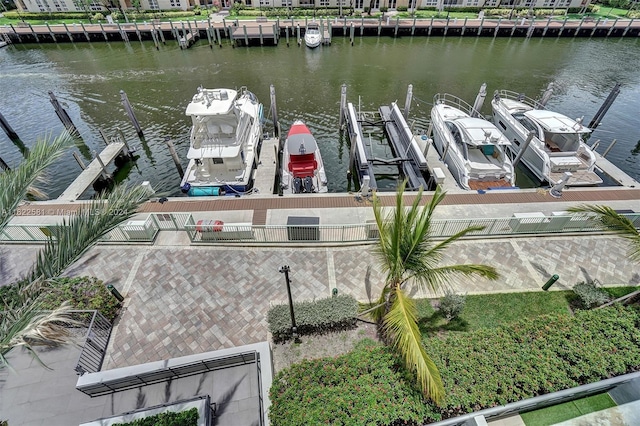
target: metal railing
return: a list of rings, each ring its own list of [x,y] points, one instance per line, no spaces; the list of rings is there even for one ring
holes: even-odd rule
[[[222,226],[205,226],[196,222],[190,213],[171,213],[163,214],[153,213],[143,220],[133,220],[119,225],[104,236],[100,241],[114,243],[153,243],[159,231],[186,231],[192,244],[213,244],[217,243],[234,244],[252,243],[261,244],[281,244],[317,242],[322,243],[354,243],[375,241],[378,237],[377,225],[372,221],[356,224],[328,225],[253,225],[249,223],[226,223]],[[431,226],[431,235],[435,238],[447,238],[471,226],[483,226],[483,229],[469,233],[467,237],[503,237],[523,235],[534,235],[591,232],[600,232],[608,230],[587,215],[575,215],[558,213],[548,216],[541,213],[531,213],[515,214],[508,218],[478,218],[433,220]],[[52,224],[8,224],[0,234],[0,242],[44,243],[52,236],[51,229],[60,225]],[[640,227],[640,213],[626,213],[621,215],[628,218],[636,227]]]
[[[88,319],[88,327],[84,339],[83,347],[78,360],[75,370],[78,375],[97,372],[101,369],[112,328],[112,324],[98,311],[72,311],[75,316],[79,316],[84,319]]]

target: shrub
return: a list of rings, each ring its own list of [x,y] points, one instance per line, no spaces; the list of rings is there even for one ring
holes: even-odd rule
[[[457,294],[447,291],[440,301],[439,309],[445,319],[449,321],[459,316],[465,306],[466,300],[466,295]]]
[[[47,310],[53,310],[60,306],[64,301],[69,300],[74,309],[85,310],[99,310],[111,323],[116,318],[120,304],[117,299],[111,294],[102,281],[94,277],[62,277],[51,280],[50,291],[44,295],[42,309]]]
[[[610,299],[609,295],[603,290],[597,287],[593,280],[588,282],[580,282],[573,287],[573,291],[578,297],[583,307],[589,309],[603,304],[609,301]]]
[[[93,15],[92,19],[97,21],[101,21],[105,20],[105,16],[102,13],[98,12]]]
[[[439,369],[445,388],[445,399],[440,407],[422,401],[410,378],[388,348],[359,348],[341,357],[302,362],[282,371],[274,379],[271,394],[270,420],[274,426],[312,424],[368,425],[423,424],[480,410],[629,373],[640,369],[640,312],[637,307],[616,306],[598,310],[579,311],[573,316],[565,314],[529,318],[506,326],[469,332],[450,333],[444,338],[436,337],[425,339],[425,347]],[[368,407],[376,407],[377,413],[371,413]]]
[[[114,426],[199,426],[199,413],[197,408],[192,408],[192,409],[180,412],[166,412],[151,416],[142,418],[126,423],[115,423]]]
[[[406,6],[399,6],[395,9],[399,12],[406,12],[408,9],[408,7]]]
[[[381,7],[379,9],[380,12],[385,13],[389,10],[389,8],[385,6]]]
[[[358,308],[358,303],[352,296],[346,295],[321,299],[314,301],[294,303],[294,311],[299,335],[310,334],[351,328],[355,327]],[[289,306],[285,304],[272,306],[268,311],[267,318],[269,329],[276,343],[290,338],[291,322]]]
[[[338,357],[304,361],[280,372],[275,376],[270,391],[271,405],[269,409],[269,419],[273,426],[292,426],[330,424],[351,425],[384,425],[395,424],[417,425],[426,415],[425,404],[420,391],[416,389],[411,378],[406,375],[401,367],[401,363],[393,351],[368,339],[363,339],[350,354]]]

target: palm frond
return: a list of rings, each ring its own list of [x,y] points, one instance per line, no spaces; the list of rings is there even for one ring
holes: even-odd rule
[[[419,271],[407,277],[407,281],[413,282],[421,289],[427,289],[435,293],[449,282],[452,276],[456,275],[469,276],[479,276],[491,280],[499,279],[499,274],[495,268],[491,266],[478,264],[466,264],[464,265],[453,265],[437,267],[431,267],[424,271]]]
[[[571,213],[581,215],[587,214],[594,221],[609,230],[628,240],[631,244],[631,248],[629,254],[629,258],[636,262],[640,261],[640,234],[632,222],[626,217],[618,213],[610,207],[602,205],[580,205],[582,206],[572,207],[567,210]]]
[[[33,184],[41,173],[56,161],[64,152],[68,148],[73,145],[74,139],[68,132],[64,132],[50,143],[47,138],[38,140],[25,159],[17,168],[0,174],[0,220],[0,229],[4,228],[14,214],[15,210],[28,192],[33,190]]]
[[[391,309],[384,317],[383,332],[393,341],[393,347],[402,355],[406,367],[415,374],[419,385],[425,395],[437,403],[441,403],[444,396],[444,389],[440,375],[435,364],[427,355],[422,342],[422,337],[417,324],[417,313],[415,304],[411,298],[404,293],[401,289],[397,288],[393,295],[393,303]]]
[[[52,237],[47,242],[44,248],[39,252],[35,263],[29,275],[31,281],[41,278],[47,279],[58,276],[69,266],[78,259],[105,234],[127,219],[134,215],[139,207],[148,197],[146,189],[140,186],[131,188],[118,184],[110,194],[80,208],[76,214],[63,221],[62,225],[51,229]]]
[[[47,368],[35,351],[33,347],[42,346],[56,346],[66,344],[72,340],[67,325],[81,325],[81,322],[72,319],[69,312],[71,308],[68,302],[63,303],[59,308],[53,311],[40,311],[40,303],[36,300],[22,306],[15,310],[2,312],[2,318],[0,322],[0,360],[3,365],[9,365],[5,355],[14,347],[24,347],[36,361]]]

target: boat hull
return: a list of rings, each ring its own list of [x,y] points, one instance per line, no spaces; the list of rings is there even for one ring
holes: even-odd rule
[[[283,149],[281,180],[281,186],[284,193],[292,194],[315,193],[328,193],[327,180],[321,154],[319,148],[315,139],[306,125],[301,121],[297,119],[292,126],[287,136]]]

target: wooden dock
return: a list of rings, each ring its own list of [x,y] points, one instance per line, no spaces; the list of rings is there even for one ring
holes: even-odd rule
[[[101,163],[106,165],[113,161],[123,150],[125,147],[125,142],[111,142],[99,155],[100,162],[98,159],[94,159],[86,168],[67,188],[57,199],[60,201],[75,201],[97,180],[103,171]]]

